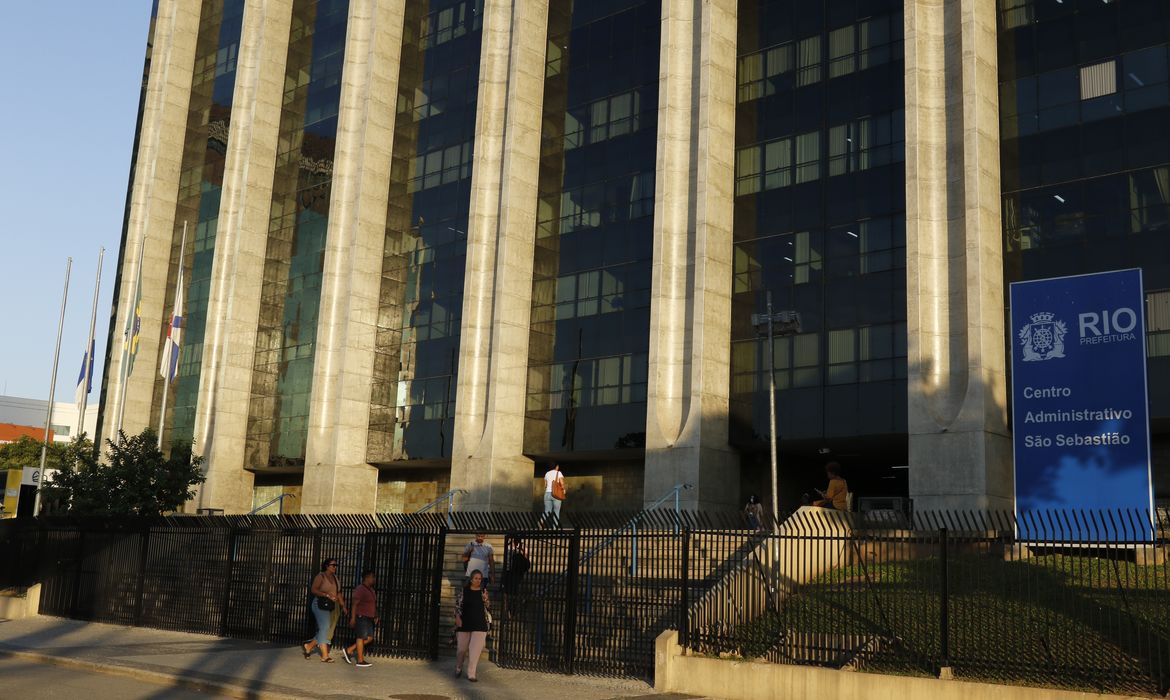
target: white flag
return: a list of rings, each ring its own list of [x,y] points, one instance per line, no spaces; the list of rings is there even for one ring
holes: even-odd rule
[[[180,338],[183,321],[183,301],[184,279],[182,265],[180,264],[176,286],[175,303],[167,338],[164,344],[160,369],[160,375],[169,382],[175,378],[180,354]]]

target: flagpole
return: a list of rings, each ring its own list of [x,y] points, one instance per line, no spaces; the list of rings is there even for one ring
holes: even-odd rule
[[[86,347],[86,361],[83,376],[84,387],[80,407],[77,435],[84,433],[85,415],[87,409],[88,397],[94,362],[94,343],[101,277],[104,255],[104,247],[100,247],[98,262],[88,340]]]
[[[159,451],[163,450],[163,438],[169,386],[173,378],[170,374],[170,358],[167,353],[177,352],[177,348],[172,348],[168,341],[164,346],[164,357],[167,362],[166,375],[164,379],[164,383],[157,438]],[[181,242],[175,294],[176,299],[181,297],[182,293],[181,286],[183,282],[183,267],[188,224],[187,220],[184,220],[183,232]],[[174,321],[174,314],[172,314],[171,325]],[[176,307],[176,311],[180,310]]]
[[[33,512],[34,516],[39,512],[41,487],[43,480],[47,454],[47,447],[53,412],[59,357],[67,300],[72,258],[68,256],[67,261],[57,337],[53,362],[47,412],[39,464],[40,476],[37,480]]]
[[[140,283],[142,263],[145,245],[145,233],[140,240],[138,261],[135,281],[130,298],[131,307],[127,319],[127,325],[124,335],[123,349],[120,365],[120,371],[118,413],[116,427],[112,439],[117,442],[123,426],[127,389],[126,385],[129,378],[128,363],[130,356],[130,347],[132,340],[134,318],[136,314],[137,296]]]

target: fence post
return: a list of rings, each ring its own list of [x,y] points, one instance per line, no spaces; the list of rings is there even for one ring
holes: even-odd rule
[[[81,617],[80,603],[81,597],[82,575],[85,557],[85,530],[79,525],[75,525],[77,534],[76,555],[71,599],[67,616],[74,619],[91,619]]]
[[[950,661],[949,626],[949,584],[948,555],[948,529],[944,526],[939,531],[940,559],[940,629],[941,649],[940,678],[948,679],[953,677]]]
[[[564,657],[566,673],[572,674],[576,649],[576,639],[578,584],[578,570],[580,562],[580,530],[575,528],[571,531],[568,556],[568,576],[566,584],[564,633]]]
[[[688,525],[682,529],[681,578],[679,621],[680,643],[683,648],[689,648],[689,560],[692,532]]]
[[[133,626],[142,626],[143,600],[145,596],[145,584],[149,546],[150,527],[148,524],[141,533],[141,543],[139,567],[137,586],[137,594],[135,602],[135,607],[133,615]]]
[[[232,583],[234,568],[237,534],[237,529],[235,525],[229,525],[226,542],[227,546],[224,579],[224,586],[222,604],[220,608],[219,636],[227,637],[227,623],[229,616],[231,601]]]
[[[443,569],[447,535],[449,531],[444,523],[440,527],[437,537],[437,545],[434,550],[434,561],[432,573],[432,611],[428,633],[429,639],[429,655],[432,660],[437,660],[439,652],[439,632],[441,605]],[[406,545],[406,540],[404,540],[404,548]]]

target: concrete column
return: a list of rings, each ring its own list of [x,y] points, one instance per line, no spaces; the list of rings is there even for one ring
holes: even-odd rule
[[[375,512],[378,470],[366,462],[371,390],[392,152],[405,0],[350,0],[348,22],[319,317],[305,463],[302,512]]]
[[[649,374],[644,498],[648,502],[659,498],[678,482],[696,486],[682,494],[682,501],[688,508],[714,508],[738,503],[739,461],[728,441],[736,61],[737,6],[735,0],[663,0],[662,23]]]
[[[524,510],[531,509],[533,464],[523,453],[523,445],[534,246],[547,30],[547,0],[487,0],[485,7],[475,139],[475,155],[469,223],[452,464],[452,487],[470,491],[462,503],[463,509]]]
[[[910,493],[917,509],[952,508],[1011,508],[1013,488],[1011,447],[1006,424],[1006,398],[999,157],[996,13],[995,0],[908,0],[905,6],[906,93],[906,141],[907,297]]]
[[[151,425],[153,392],[157,375],[164,314],[164,303],[187,123],[187,117],[200,17],[201,3],[161,0],[155,26],[153,51],[140,132],[136,168],[120,282],[115,344],[108,367],[110,390],[102,439],[113,439],[116,434],[118,418],[125,403],[122,430],[132,435]],[[123,383],[123,351],[129,339],[121,334],[134,310],[140,246],[145,246],[142,258],[140,340],[132,374]]]
[[[259,312],[285,74],[293,0],[258,0],[247,3],[244,13],[212,276],[194,436],[196,453],[204,455],[207,479],[194,503],[199,507],[222,508],[230,513],[247,512],[252,506],[253,474],[244,470],[246,437]]]

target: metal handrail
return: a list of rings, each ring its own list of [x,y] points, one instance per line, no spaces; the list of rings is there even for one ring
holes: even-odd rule
[[[256,514],[274,503],[278,503],[278,514],[283,514],[283,499],[296,497],[293,494],[282,494],[253,509],[249,513],[249,515]]]
[[[447,521],[448,527],[451,527],[453,522],[454,500],[456,496],[461,494],[466,495],[469,493],[466,489],[454,488],[425,505],[415,513],[418,514],[426,512],[436,507],[445,500],[447,503]]]
[[[648,511],[655,510],[673,496],[675,501],[674,508],[676,517],[674,523],[675,533],[679,533],[679,526],[681,518],[680,503],[680,491],[692,489],[694,484],[686,483],[679,483],[663,496],[646,507],[624,525],[613,532],[610,537],[581,557],[581,564],[585,563],[611,544],[624,532],[628,530],[633,532],[631,562],[631,575],[637,575],[638,544],[637,527],[640,520]]]
[[[637,575],[637,525],[639,521],[647,512],[655,509],[673,496],[675,500],[675,531],[678,532],[681,519],[679,492],[693,488],[693,484],[687,483],[679,483],[663,496],[646,507],[622,526],[611,533],[609,537],[581,556],[578,563],[578,569],[582,570],[586,563],[615,542],[622,533],[628,530],[632,530],[634,535],[632,542],[631,575]],[[542,598],[555,583],[566,577],[567,570],[547,583],[536,595]]]

